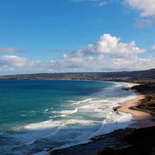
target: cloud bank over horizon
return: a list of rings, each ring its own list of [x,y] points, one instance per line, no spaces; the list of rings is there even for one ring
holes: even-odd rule
[[[100,37],[100,39],[93,44],[89,44],[83,48],[73,51],[68,52],[63,55],[61,59],[57,60],[53,60],[46,62],[32,59],[24,57],[20,57],[12,55],[5,55],[1,57],[0,58],[0,72],[3,74],[7,74],[28,73],[34,73],[57,72],[91,72],[114,71],[123,71],[144,70],[154,68],[155,64],[155,58],[151,57],[147,58],[142,58],[138,55],[147,51],[138,47],[137,48],[135,41],[128,43],[121,42],[121,39],[116,37],[109,34],[105,34]]]

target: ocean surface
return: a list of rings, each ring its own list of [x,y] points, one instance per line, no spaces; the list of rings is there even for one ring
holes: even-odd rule
[[[129,114],[113,111],[113,107],[117,106],[124,101],[133,99],[137,96],[132,90],[126,91],[121,88],[125,87],[129,87],[129,84],[125,83],[106,82],[96,81],[82,81],[48,80],[0,80],[0,155],[16,155],[31,154],[43,151],[48,151],[50,149],[56,149],[63,148],[78,144],[89,142],[92,137],[111,132],[117,129],[124,128],[132,124],[131,120],[132,116]]]

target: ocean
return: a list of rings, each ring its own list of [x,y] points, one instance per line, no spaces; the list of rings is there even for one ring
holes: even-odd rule
[[[121,88],[129,87],[129,84],[125,83],[94,81],[81,81],[59,80],[0,80],[0,155],[11,155],[37,154],[37,152],[53,150],[89,142],[91,138],[103,134],[109,133],[115,130],[127,127],[132,124],[132,115],[120,112],[116,112],[112,109],[124,101],[133,99],[137,96],[132,90],[126,91]]]

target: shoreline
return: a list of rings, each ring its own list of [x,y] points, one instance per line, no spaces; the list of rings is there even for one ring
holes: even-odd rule
[[[138,130],[138,132],[143,132],[142,129],[146,130],[149,128],[155,127],[155,121],[152,120],[153,119],[155,120],[155,117],[150,115],[149,113],[137,110],[130,109],[132,108],[130,107],[137,105],[140,101],[146,97],[145,95],[137,94],[138,96],[134,99],[127,101],[124,102],[119,105],[122,107],[118,107],[116,111],[121,112],[128,113],[132,115],[133,117],[131,121],[137,122],[132,124],[134,124],[139,126],[139,129],[134,128],[129,126],[127,128],[116,130],[107,134],[101,135],[91,138],[91,142],[89,143],[82,144],[76,145],[66,148],[60,149],[53,151],[51,149],[50,154],[51,155],[57,155],[59,154],[70,155],[74,152],[75,155],[78,155],[80,152],[80,155],[97,155],[101,152],[105,150],[108,148],[110,148],[113,150],[121,149],[125,149],[129,146],[124,140],[128,135],[132,135],[133,132]],[[103,152],[103,154],[107,155],[106,154],[106,151],[105,153]]]
[[[87,155],[91,152],[87,151],[92,148],[93,148],[92,151],[95,151],[91,154],[97,154],[102,150],[107,149],[105,148],[111,147],[110,145],[108,146],[107,147],[104,141],[106,141],[105,137],[111,138],[115,137],[116,136],[116,139],[114,138],[116,140],[123,142],[124,140],[123,141],[119,139],[116,135],[120,132],[121,132],[123,139],[129,134],[130,134],[135,130],[137,130],[136,128],[130,127],[130,124],[127,128],[116,130],[108,134],[100,135],[96,137],[91,138],[92,142],[90,143],[83,144],[77,145],[62,149],[59,149],[53,152],[52,150],[50,153],[52,155],[56,155],[60,153],[64,153],[64,155],[67,155],[73,152],[73,150],[75,154],[81,151],[81,154],[85,155],[85,154]],[[130,120],[134,123],[131,124],[134,125],[134,124],[139,127],[139,130],[144,129],[151,127],[155,127],[155,117],[150,115],[150,113],[134,109],[131,109],[131,107],[136,106],[141,100],[146,98],[146,95],[143,95],[135,92],[136,95],[137,93],[137,97],[119,104],[121,105],[113,108],[116,108],[116,111],[121,112],[128,113],[132,115],[134,117]],[[129,85],[129,89],[133,87],[134,86],[139,85],[141,85],[137,83],[123,82]],[[126,146],[126,143],[125,145],[121,147],[121,146],[116,147],[116,149],[118,149]],[[115,145],[114,143],[114,147],[115,149]],[[154,122],[153,120],[154,118]],[[128,134],[126,134],[127,132]]]
[[[154,126],[155,126],[155,121],[152,120],[155,120],[155,117],[150,115],[150,113],[134,109],[131,109],[131,107],[136,106],[141,100],[146,98],[146,96],[144,95],[138,94],[138,95],[135,99],[128,101],[125,102],[120,105],[121,106],[117,108],[117,111],[128,113],[132,115],[133,116],[132,121],[136,121],[136,123],[135,124],[139,126],[141,128],[149,127]]]

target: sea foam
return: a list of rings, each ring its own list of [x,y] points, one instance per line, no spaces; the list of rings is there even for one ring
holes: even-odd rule
[[[51,112],[51,116],[48,116],[49,120],[41,122],[29,124],[20,127],[20,131],[12,133],[6,133],[5,136],[15,139],[19,144],[15,148],[14,146],[10,147],[13,150],[18,154],[24,150],[30,153],[33,150],[41,147],[46,148],[53,147],[53,150],[83,143],[89,142],[92,137],[97,136],[102,134],[106,134],[119,129],[128,127],[132,123],[131,118],[132,120],[132,115],[126,113],[113,111],[113,107],[117,106],[125,101],[130,100],[135,98],[137,96],[131,90],[127,91],[120,89],[128,85],[124,83],[115,83],[114,87],[105,88],[99,92],[93,94],[87,98],[79,101],[68,101],[69,104],[65,105],[64,109],[62,108],[57,110],[52,108],[45,109],[43,112],[50,114]]]

